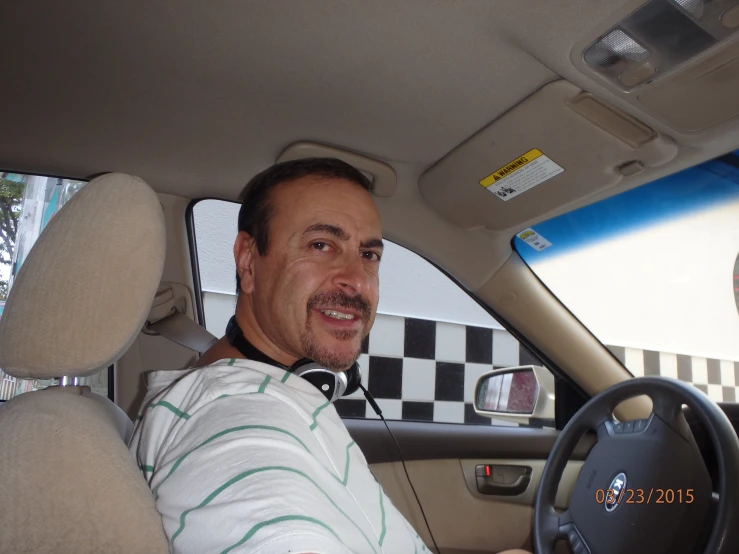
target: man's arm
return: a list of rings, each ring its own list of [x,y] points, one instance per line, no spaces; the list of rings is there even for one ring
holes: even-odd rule
[[[313,552],[321,554],[345,553],[356,549],[369,552],[375,551],[374,537],[362,514],[347,492],[304,417],[287,403],[267,394],[246,393],[219,397],[190,414],[175,408],[149,412],[141,431],[143,450],[153,447],[147,444],[147,426],[160,443],[155,453],[150,482],[163,523],[174,552],[186,553],[247,551],[252,552]],[[157,417],[168,427],[164,434],[158,426]]]

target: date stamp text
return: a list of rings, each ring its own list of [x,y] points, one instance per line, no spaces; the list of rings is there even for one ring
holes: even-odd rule
[[[694,489],[674,489],[670,488],[666,489],[655,488],[645,489],[631,489],[627,488],[622,490],[606,489],[599,489],[595,491],[595,498],[597,503],[610,505],[619,504],[689,504],[694,502]]]

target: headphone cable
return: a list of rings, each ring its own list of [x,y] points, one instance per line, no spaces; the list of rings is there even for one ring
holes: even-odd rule
[[[390,429],[385,419],[379,406],[369,391],[360,383],[359,387],[363,392],[365,397],[372,407],[376,414],[380,417],[389,433],[396,445],[405,474],[419,507],[426,526],[434,546],[436,553],[440,552],[432,532],[421,503],[408,473],[401,448],[395,436]]]

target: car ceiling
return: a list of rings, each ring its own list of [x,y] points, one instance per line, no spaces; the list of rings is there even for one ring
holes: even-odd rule
[[[563,78],[636,116],[656,129],[667,130],[680,147],[680,156],[660,169],[665,174],[736,148],[739,125],[735,122],[684,136],[618,98],[572,63],[573,45],[617,12],[626,13],[639,3],[616,0],[519,0],[441,1],[423,0],[321,1],[167,0],[130,1],[70,0],[63,2],[6,2],[0,12],[3,123],[0,127],[0,165],[3,169],[85,178],[101,172],[122,171],[143,177],[156,191],[190,198],[211,197],[235,200],[250,177],[274,162],[284,149],[298,140],[336,145],[387,162],[398,171],[399,198],[379,201],[391,234],[446,267],[458,269],[458,277],[472,288],[480,286],[496,267],[491,261],[479,262],[480,249],[496,254],[500,264],[509,253],[510,231],[466,230],[447,225],[443,246],[432,230],[420,239],[417,232],[435,222],[427,205],[416,215],[417,227],[398,219],[405,208],[423,202],[416,189],[419,175],[544,85]],[[471,253],[459,253],[463,243]]]

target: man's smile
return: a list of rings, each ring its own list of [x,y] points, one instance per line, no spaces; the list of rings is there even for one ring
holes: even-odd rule
[[[335,329],[349,330],[352,329],[358,329],[364,325],[364,320],[360,315],[347,311],[342,311],[331,309],[314,309],[313,312],[320,320],[323,324]]]
[[[319,319],[333,328],[350,329],[360,327],[370,320],[372,310],[368,301],[361,296],[351,296],[340,290],[328,293],[318,293],[311,298],[308,303],[308,312],[316,314]]]
[[[334,310],[321,310],[321,313],[329,317],[341,320],[351,320],[355,318],[355,314],[341,312]]]

